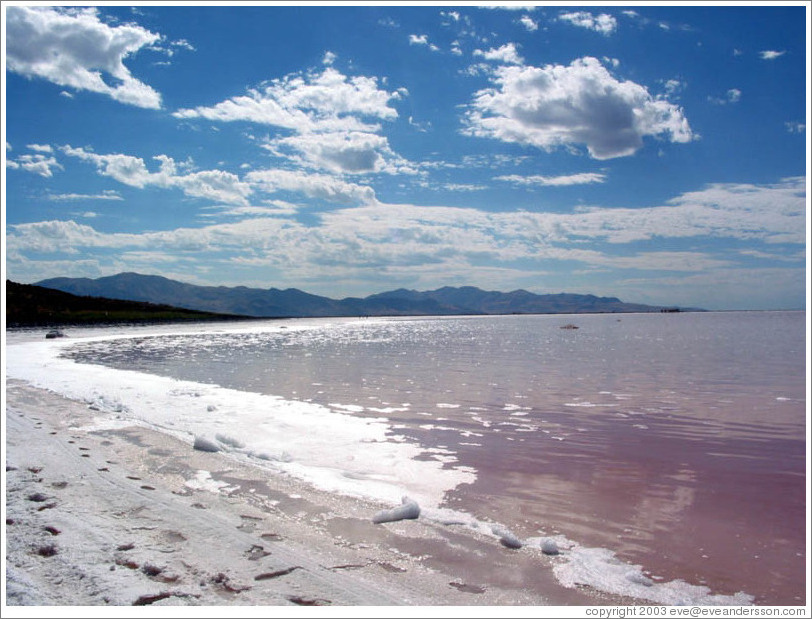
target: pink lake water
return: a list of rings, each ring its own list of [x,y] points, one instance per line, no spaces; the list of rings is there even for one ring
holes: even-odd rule
[[[476,481],[458,486],[445,495],[444,505],[481,520],[503,523],[519,536],[560,535],[586,546],[610,549],[622,561],[641,566],[654,583],[680,579],[720,594],[748,593],[756,604],[805,604],[807,431],[805,312],[717,312],[705,313],[430,318],[347,322],[334,328],[250,334],[165,335],[78,346],[70,354],[74,359],[320,404],[348,414],[386,416],[394,434],[455,455],[454,465],[476,470]],[[571,322],[579,329],[560,329]]]

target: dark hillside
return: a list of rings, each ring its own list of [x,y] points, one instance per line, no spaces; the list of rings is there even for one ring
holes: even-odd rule
[[[112,323],[147,323],[181,321],[221,320],[238,319],[243,317],[228,314],[221,314],[191,310],[145,302],[115,300],[101,297],[79,296],[53,289],[33,285],[21,284],[6,280],[6,315],[7,327],[76,325]]]

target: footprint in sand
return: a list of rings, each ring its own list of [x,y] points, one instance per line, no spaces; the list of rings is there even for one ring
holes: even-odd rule
[[[231,583],[229,577],[220,571],[215,577],[210,578],[210,582],[229,593],[240,593],[251,589],[252,587],[248,585],[236,585]]]
[[[260,535],[260,538],[270,541],[280,541],[283,539],[281,535],[277,533],[264,533]]]
[[[237,526],[237,529],[249,532],[253,531],[256,527],[258,522],[262,520],[262,518],[253,516],[245,515],[240,515],[241,520],[241,524]]]
[[[382,568],[387,571],[395,573],[402,573],[408,570],[399,567],[387,562],[380,561],[375,562]]]
[[[165,568],[153,565],[149,563],[145,563],[141,568],[141,571],[150,578],[164,583],[176,583],[180,578],[178,574],[167,573]]]
[[[132,560],[128,559],[120,558],[115,559],[115,564],[119,566],[125,567],[132,570],[136,570],[140,567],[138,563]]]
[[[44,545],[38,548],[36,552],[39,556],[46,557],[52,557],[59,553],[55,545],[51,544],[47,544],[49,545]]]
[[[474,585],[470,585],[465,583],[453,581],[448,584],[463,592],[475,594],[481,594],[485,592],[485,588],[480,586]]]
[[[137,598],[132,604],[134,606],[141,606],[150,605],[161,600],[166,599],[173,596],[173,594],[168,592],[161,592],[163,593],[148,595],[142,595]]]
[[[294,604],[304,606],[320,606],[329,605],[332,603],[328,600],[319,598],[306,598],[299,596],[287,596],[287,599]]]
[[[163,531],[162,536],[164,540],[170,543],[178,543],[187,541],[187,537],[181,533],[177,531],[171,530]]]
[[[262,573],[254,577],[254,581],[259,581],[277,578],[289,574],[294,571],[298,569],[302,569],[301,566],[294,566],[292,567],[283,569],[271,572]]]
[[[248,559],[252,561],[256,561],[270,555],[272,553],[265,551],[263,546],[254,544],[249,550],[245,551],[245,554]]]

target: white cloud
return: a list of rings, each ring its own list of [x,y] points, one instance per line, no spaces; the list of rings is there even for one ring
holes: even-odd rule
[[[644,137],[665,135],[673,142],[689,142],[694,136],[681,109],[664,99],[653,97],[645,87],[630,81],[620,81],[613,77],[596,58],[586,57],[573,61],[569,66],[549,65],[542,68],[530,66],[501,66],[494,69],[492,80],[495,86],[477,92],[466,114],[466,134],[534,146],[547,150],[584,144],[593,158],[606,159],[630,155],[642,147]]]
[[[431,51],[435,52],[440,51],[438,47],[428,41],[428,36],[425,34],[420,35],[410,34],[409,37],[409,44],[414,45],[427,46]]]
[[[48,153],[53,153],[53,149],[50,145],[30,144],[26,148],[39,152]]]
[[[52,194],[48,196],[48,200],[55,201],[103,200],[110,201],[122,201],[123,199],[121,195],[114,191],[107,190],[99,194],[80,194],[76,193],[58,194]]]
[[[252,192],[251,187],[242,181],[234,174],[219,170],[208,170],[183,174],[177,174],[177,163],[171,158],[161,154],[153,158],[161,163],[158,172],[150,172],[142,158],[121,154],[100,155],[84,149],[66,146],[61,149],[66,154],[95,164],[102,175],[111,177],[124,184],[140,188],[151,186],[180,189],[187,196],[201,198],[228,204],[247,204],[247,198]]]
[[[306,197],[320,199],[335,203],[352,205],[372,203],[376,202],[375,193],[372,188],[364,185],[349,183],[333,176],[277,169],[251,171],[246,175],[245,180],[264,192],[273,193],[284,191],[304,194]]]
[[[529,32],[535,32],[538,28],[538,23],[532,19],[529,15],[523,15],[519,21]]]
[[[643,208],[588,208],[576,213],[558,218],[556,228],[562,239],[600,239],[616,244],[659,238],[681,238],[702,237],[759,240],[766,243],[792,243],[803,244],[805,240],[805,216],[806,186],[804,177],[795,177],[770,185],[736,184],[715,184],[698,191],[685,193],[669,201],[666,205]]]
[[[79,248],[85,248],[101,246],[109,246],[112,240],[111,235],[105,235],[88,226],[71,221],[59,221],[55,220],[41,222],[10,225],[7,232],[7,245],[10,252],[62,252],[74,254],[78,253]]]
[[[759,54],[762,59],[769,60],[773,60],[778,58],[786,53],[785,51],[778,51],[766,50],[759,53]]]
[[[583,184],[602,183],[606,181],[606,175],[601,173],[578,173],[578,174],[554,176],[530,175],[531,176],[511,175],[504,175],[495,177],[494,180],[510,182],[520,185],[557,186],[579,185]]]
[[[514,43],[508,43],[498,48],[494,48],[484,51],[478,49],[473,51],[473,55],[483,57],[487,60],[509,64],[523,64],[524,60],[519,54]]]
[[[674,97],[685,88],[685,84],[678,80],[674,79],[670,79],[664,82],[664,87],[665,91],[668,96]]]
[[[248,198],[259,192],[269,193],[286,192],[298,193],[308,197],[346,205],[376,203],[375,192],[371,187],[347,182],[337,177],[305,171],[295,171],[279,169],[249,171],[242,179],[234,174],[220,170],[191,171],[189,162],[179,163],[165,155],[158,155],[152,158],[158,162],[158,170],[150,170],[143,159],[125,154],[108,154],[102,155],[80,148],[65,146],[60,149],[67,155],[95,164],[101,175],[110,177],[126,185],[138,188],[155,187],[180,190],[189,197],[202,198],[216,204],[244,207],[249,207]],[[324,152],[312,154],[325,160],[334,157],[337,166],[350,167],[354,156],[358,166],[368,165],[360,155],[349,152],[331,151],[327,148]],[[84,198],[89,199],[95,197],[76,194],[65,194],[61,199]],[[297,144],[300,149],[316,148],[315,144]],[[380,144],[374,143],[368,146],[372,155]],[[394,164],[385,160],[380,171],[387,171],[384,167]],[[359,153],[365,156],[363,145],[359,143]],[[373,135],[367,137],[386,140]],[[105,199],[103,194],[96,199]]]
[[[187,39],[181,39],[174,41],[167,41],[165,37],[161,36],[156,44],[150,45],[149,49],[153,51],[162,53],[169,57],[173,57],[177,50],[196,51],[196,49]],[[171,62],[156,62],[155,65],[171,65]]]
[[[178,118],[204,118],[217,121],[246,121],[276,126],[300,132],[376,130],[378,125],[365,124],[360,118],[367,117],[384,120],[392,120],[398,117],[397,111],[389,105],[391,101],[400,99],[405,94],[403,90],[389,92],[379,89],[377,78],[364,76],[348,77],[329,65],[321,73],[293,74],[280,79],[273,80],[259,89],[250,89],[247,95],[234,97],[213,106],[179,110],[172,115]]]
[[[733,87],[727,91],[724,97],[720,98],[718,97],[708,97],[708,100],[718,105],[725,105],[731,103],[737,103],[741,98],[742,91]]]
[[[285,157],[294,163],[337,173],[414,172],[411,166],[392,151],[386,138],[378,134],[381,128],[377,121],[393,121],[399,114],[390,104],[408,94],[404,88],[389,92],[379,88],[377,79],[363,76],[347,77],[330,65],[335,57],[328,51],[324,58],[327,66],[322,72],[289,75],[271,82],[258,90],[251,90],[248,95],[229,99],[214,106],[176,111],[174,115],[180,118],[206,118],[211,120],[230,121],[242,120],[275,126],[293,131],[293,135],[269,139],[262,145],[277,156]]]
[[[558,20],[567,21],[573,25],[595,31],[607,36],[613,33],[617,26],[617,21],[613,16],[606,14],[595,15],[585,11],[579,11],[560,14]]]
[[[416,173],[414,167],[393,152],[386,137],[374,133],[349,131],[326,133],[306,133],[268,141],[263,146],[273,153],[305,166],[318,168],[338,174],[395,173]]]
[[[15,160],[7,159],[6,164],[7,168],[24,170],[46,178],[53,177],[53,169],[64,169],[62,165],[52,156],[47,156],[37,153],[35,154],[25,154],[21,155]]]
[[[487,4],[479,5],[479,8],[484,9],[496,10],[519,11],[526,11],[530,12],[534,11],[537,7],[533,5],[525,5],[518,3],[514,4],[507,4],[503,5],[497,4]]]
[[[28,77],[40,77],[61,86],[104,94],[119,102],[145,108],[161,108],[161,98],[159,93],[133,76],[123,63],[127,57],[158,41],[162,37],[139,26],[130,24],[111,26],[100,21],[97,8],[74,9],[39,6],[10,6],[6,11],[6,60],[8,69]]]
[[[785,125],[787,129],[790,133],[804,133],[806,129],[805,123],[794,121],[796,122],[786,122]]]
[[[195,47],[185,39],[181,39],[176,41],[171,42],[172,46],[186,49],[190,51],[196,51]]]

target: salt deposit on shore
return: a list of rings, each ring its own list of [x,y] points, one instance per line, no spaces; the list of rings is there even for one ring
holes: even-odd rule
[[[11,611],[16,606],[194,605],[211,606],[374,606],[393,605],[432,606],[582,604],[617,603],[617,599],[558,587],[550,569],[538,570],[545,557],[516,553],[487,538],[478,539],[429,522],[406,520],[383,524],[372,523],[372,516],[385,506],[322,492],[283,475],[264,476],[221,453],[202,452],[169,435],[136,426],[92,431],[93,412],[86,405],[10,380],[6,392],[6,603]],[[512,586],[529,568],[539,572],[535,591]]]

